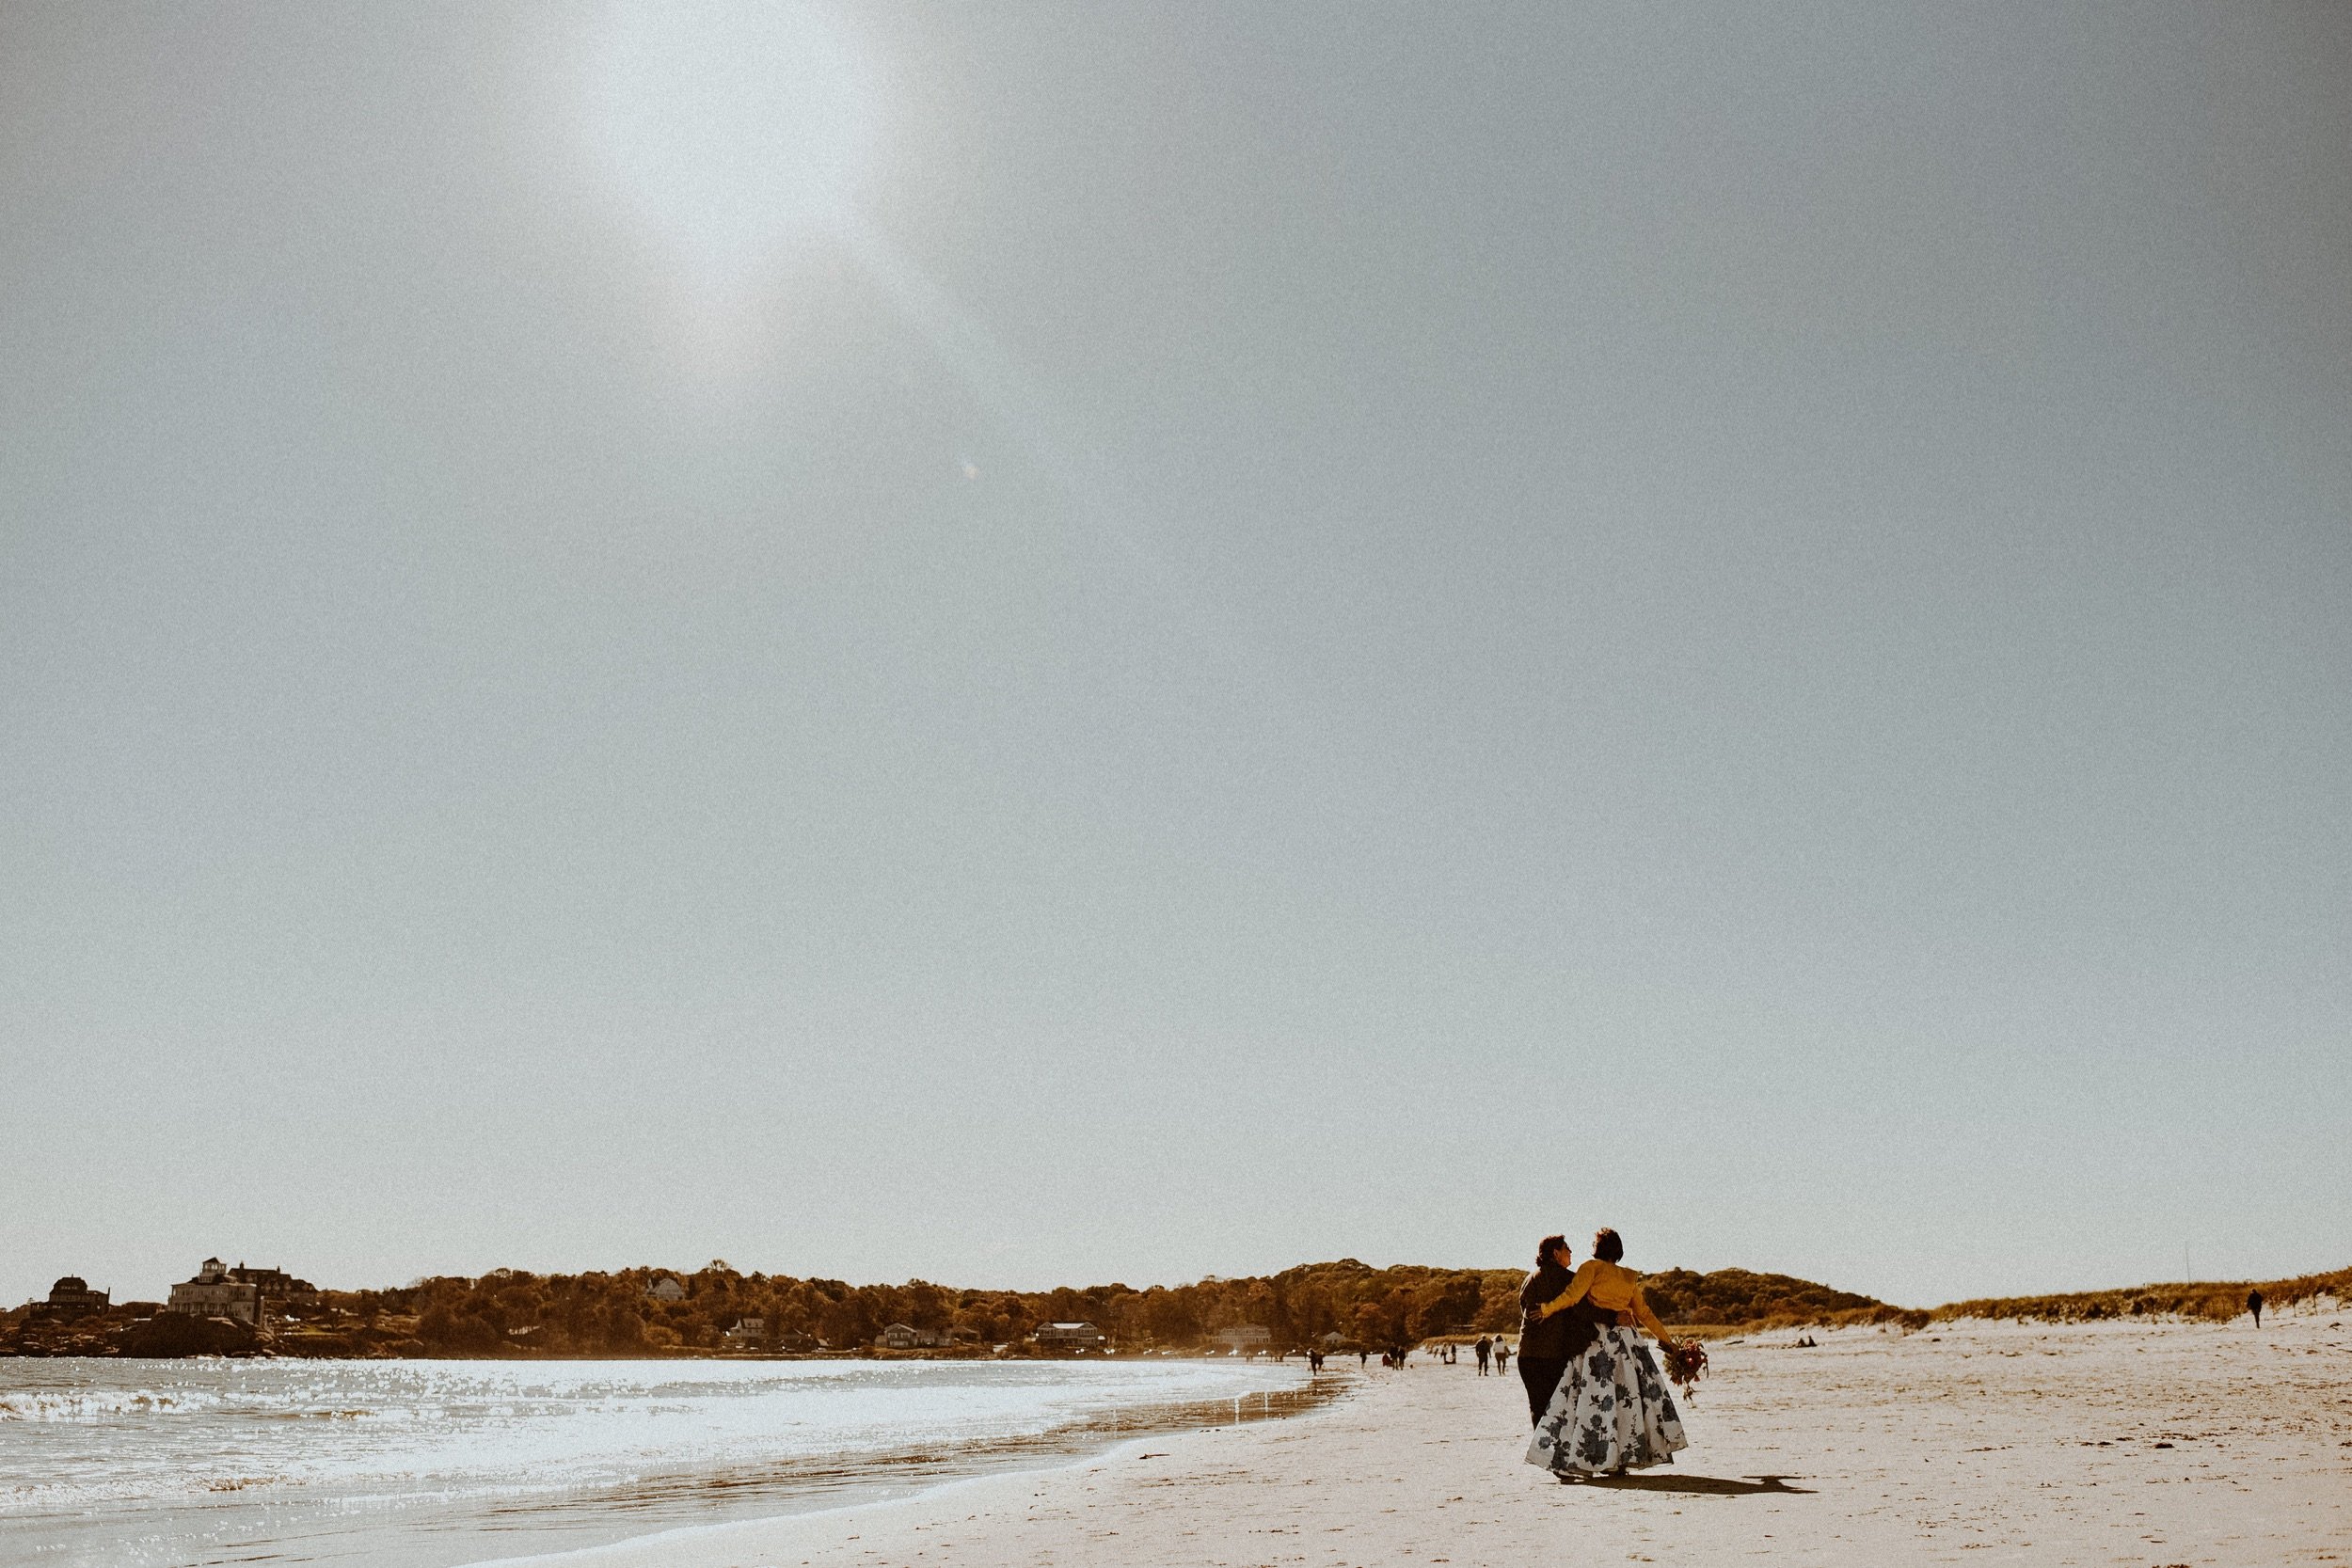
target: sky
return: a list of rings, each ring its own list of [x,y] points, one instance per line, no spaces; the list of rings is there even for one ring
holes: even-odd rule
[[[2284,6],[989,5],[627,7],[0,4],[0,1302],[70,1274],[151,1300],[213,1253],[351,1288],[445,1274],[659,1265],[1001,1287],[1181,1281],[1330,1259],[1515,1267],[1546,1231],[1619,1227],[1634,1266],[1773,1269],[1900,1301],[2317,1270],[2352,1253],[2352,9]]]

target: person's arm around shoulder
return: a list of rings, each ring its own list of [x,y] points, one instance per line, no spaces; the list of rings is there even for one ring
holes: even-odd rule
[[[1589,1292],[1599,1267],[1598,1260],[1588,1260],[1578,1268],[1567,1289],[1537,1310],[1536,1317],[1547,1318],[1565,1309],[1582,1299]]]

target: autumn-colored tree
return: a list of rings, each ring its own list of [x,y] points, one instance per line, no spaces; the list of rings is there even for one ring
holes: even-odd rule
[[[341,1320],[359,1351],[439,1354],[641,1354],[660,1347],[716,1349],[739,1317],[764,1317],[773,1343],[800,1349],[814,1336],[837,1350],[863,1351],[891,1321],[965,1331],[990,1344],[1018,1343],[1044,1320],[1090,1320],[1126,1347],[1183,1348],[1200,1344],[1213,1330],[1240,1323],[1262,1323],[1287,1348],[1339,1329],[1366,1345],[1384,1345],[1462,1329],[1508,1330],[1518,1323],[1518,1270],[1375,1269],[1356,1259],[1304,1265],[1270,1276],[1135,1290],[1117,1283],[1032,1292],[955,1290],[927,1281],[853,1287],[838,1280],[739,1273],[717,1259],[684,1279],[687,1299],[670,1304],[645,1294],[669,1271],[643,1268],[566,1275],[501,1269],[475,1279],[440,1275],[391,1290],[323,1293],[318,1317]],[[1777,1314],[1882,1309],[1882,1304],[1802,1280],[1728,1270],[1702,1275],[1674,1270],[1649,1277],[1650,1301],[1668,1319],[1711,1323],[1749,1322]]]
[[[1477,1274],[1465,1272],[1443,1275],[1426,1282],[1413,1291],[1409,1325],[1416,1339],[1449,1334],[1473,1326],[1483,1302],[1482,1277]]]

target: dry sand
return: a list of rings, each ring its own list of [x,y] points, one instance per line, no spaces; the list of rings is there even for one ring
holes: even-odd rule
[[[1712,1347],[1714,1369],[1686,1416],[1693,1445],[1675,1465],[1613,1482],[1565,1486],[1519,1460],[1528,1431],[1518,1382],[1429,1363],[1362,1377],[1348,1397],[1307,1416],[1137,1442],[1068,1468],[989,1477],[901,1502],[659,1537],[562,1558],[583,1568],[835,1568],[1073,1565],[1449,1564],[1518,1568],[1544,1561],[1891,1565],[1938,1562],[2132,1565],[2352,1563],[2352,1311],[2249,1323],[1950,1324],[1908,1336],[1867,1330],[1818,1334],[1820,1349],[1793,1349],[1788,1332]]]

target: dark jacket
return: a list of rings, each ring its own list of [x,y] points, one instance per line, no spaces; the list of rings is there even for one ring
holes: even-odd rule
[[[1596,1340],[1601,1322],[1614,1322],[1614,1314],[1602,1311],[1588,1299],[1548,1318],[1537,1320],[1534,1311],[1566,1291],[1574,1279],[1571,1272],[1547,1258],[1522,1286],[1523,1324],[1518,1351],[1522,1358],[1569,1360],[1580,1354]]]

